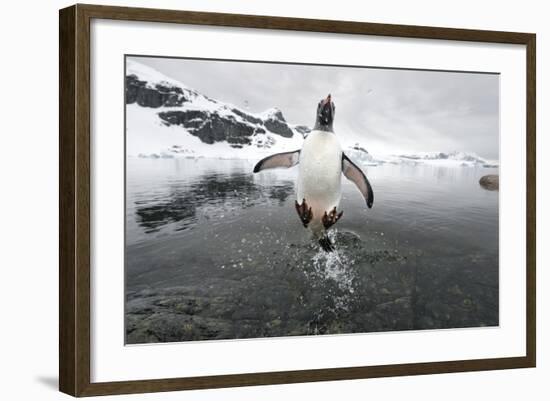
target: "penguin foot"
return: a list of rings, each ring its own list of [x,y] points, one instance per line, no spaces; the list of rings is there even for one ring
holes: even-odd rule
[[[334,247],[330,239],[326,233],[320,238],[319,238],[318,242],[323,250],[328,253],[332,252],[334,251]]]
[[[312,208],[308,206],[305,199],[304,198],[302,204],[299,204],[298,201],[295,201],[295,207],[298,214],[303,225],[306,229],[308,225],[311,221],[313,217]]]
[[[342,211],[338,213],[336,209],[336,207],[335,207],[328,213],[325,211],[322,221],[324,228],[327,229],[331,227],[333,225],[342,217],[343,213],[343,211]]]

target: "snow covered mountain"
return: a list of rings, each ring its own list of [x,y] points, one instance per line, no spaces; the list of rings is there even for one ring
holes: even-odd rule
[[[415,160],[450,160],[466,162],[471,162],[479,164],[483,164],[487,161],[474,154],[462,152],[455,151],[449,153],[439,152],[423,153],[419,154],[407,155],[398,156],[404,159]]]
[[[126,84],[127,152],[130,156],[153,157],[192,157],[257,158],[264,154],[294,150],[300,148],[307,128],[302,126],[296,127],[287,123],[281,110],[274,108],[258,114],[250,113],[235,106],[212,99],[162,74],[151,68],[127,59]]]
[[[433,165],[449,167],[477,167],[494,168],[498,167],[498,161],[492,161],[484,159],[473,153],[469,153],[456,151],[446,153],[444,152],[427,152],[415,154],[402,154],[378,155],[374,156],[358,143],[343,150],[355,163],[367,166],[376,166],[385,164],[404,165]]]
[[[486,160],[474,153],[470,153],[457,151],[451,152],[427,152],[415,154],[407,154],[395,155],[389,161],[395,161],[399,163],[418,164],[427,164],[444,166],[479,167],[498,167],[498,162]]]
[[[375,166],[386,163],[383,159],[374,157],[374,156],[358,143],[345,149],[343,149],[345,154],[353,161],[356,163],[368,166]]]
[[[288,124],[281,110],[273,108],[260,113],[251,113],[233,105],[210,98],[151,68],[128,58],[126,66],[126,106],[127,154],[134,157],[157,158],[172,158],[176,157],[195,158],[204,157],[213,158],[258,160],[270,154],[301,149],[304,138],[312,131],[308,126]],[[498,167],[498,162],[488,161],[472,153],[456,152],[440,152],[409,154],[372,155],[360,143],[354,145],[344,148],[344,152],[356,163],[366,166],[389,164],[460,166]]]

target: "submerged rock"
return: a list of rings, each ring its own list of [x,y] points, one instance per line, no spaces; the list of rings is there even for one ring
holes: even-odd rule
[[[485,189],[490,191],[494,191],[499,189],[499,176],[497,175],[486,175],[482,177],[481,177],[479,181],[480,186]]]

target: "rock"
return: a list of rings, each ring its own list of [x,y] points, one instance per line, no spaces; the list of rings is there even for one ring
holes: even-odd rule
[[[264,124],[267,129],[272,132],[280,135],[286,138],[290,138],[293,136],[293,132],[290,127],[289,127],[280,110],[276,110],[278,111],[270,115],[270,118],[265,121]]]
[[[499,189],[499,176],[497,175],[486,175],[482,177],[481,177],[479,181],[480,186],[485,189],[490,191],[494,191]]]
[[[472,303],[473,304],[471,299],[467,298],[466,297],[463,301],[463,305],[468,308],[472,307]]]
[[[126,103],[129,104],[136,103],[143,107],[157,108],[163,106],[171,107],[180,106],[187,100],[185,97],[181,88],[158,84],[151,86],[145,81],[140,81],[136,75],[128,75],[126,78]]]
[[[372,165],[373,164],[381,164],[381,161],[377,160],[363,147],[357,142],[355,145],[346,149],[345,150],[346,155],[352,160],[356,163],[360,163]]]
[[[292,138],[296,132],[287,123],[281,110],[274,108],[260,114],[252,114],[238,108],[210,98],[174,81],[163,80],[138,73],[127,74],[125,92],[126,104],[136,104],[142,107],[155,108],[161,108],[157,115],[164,126],[181,126],[186,129],[188,133],[197,137],[206,144],[213,144],[219,142],[227,142],[232,148],[240,148],[253,144],[259,148],[269,148],[276,144],[277,136]]]
[[[430,316],[422,316],[420,317],[419,317],[415,328],[418,329],[431,329],[435,327],[435,324],[433,320]]]
[[[458,151],[448,152],[449,153],[441,152],[436,152],[419,155],[413,155],[403,154],[398,157],[410,160],[454,160],[472,163],[475,164],[487,164],[486,160],[474,154],[470,154],[463,152]]]
[[[413,328],[413,317],[411,301],[410,297],[402,297],[391,301],[380,304],[375,307],[375,312],[382,321],[385,327],[389,327],[393,330],[405,330]]]
[[[129,319],[127,326],[127,342],[131,344],[154,342],[168,342],[219,339],[227,338],[231,330],[231,323],[219,319],[168,313],[157,313],[139,322],[134,319]]]
[[[234,108],[233,107],[232,112],[236,114],[248,122],[252,123],[253,124],[262,124],[262,120],[256,117],[250,115],[238,109]]]
[[[199,110],[170,110],[157,113],[159,117],[166,126],[174,125],[178,125],[182,126],[191,134],[197,137],[204,143],[211,144],[218,142],[227,141],[232,147],[240,147],[252,144],[252,136],[265,134],[268,130],[271,132],[287,138],[291,138],[294,134],[292,130],[285,121],[280,111],[272,114],[264,121],[240,111],[234,113],[242,118],[244,122],[231,115],[221,115],[215,112]],[[258,147],[270,147],[273,143],[273,139],[269,139],[265,141],[258,141]],[[236,108],[231,111],[235,112]]]
[[[356,150],[364,153],[366,154],[370,153],[363,147],[359,145],[361,144],[357,143],[351,148],[354,150]]]
[[[305,138],[311,131],[312,130],[308,127],[303,125],[299,125],[294,127],[294,129],[298,132]]]
[[[226,141],[231,144],[242,145],[247,145],[251,143],[251,138],[255,131],[255,127],[242,122],[238,121],[230,116],[224,117],[217,114],[199,110],[176,110],[158,113],[159,117],[170,125],[181,125],[191,134],[198,137],[201,141],[208,144],[212,144],[216,142]]]

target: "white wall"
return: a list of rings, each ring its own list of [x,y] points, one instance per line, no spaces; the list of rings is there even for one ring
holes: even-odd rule
[[[58,9],[71,4],[67,1],[66,0],[4,2],[0,24],[2,53],[0,65],[0,177],[2,182],[0,196],[1,271],[3,275],[0,281],[0,342],[1,394],[3,399],[59,399],[67,397],[56,392],[57,376],[57,122]],[[550,189],[545,173],[550,163],[543,153],[549,146],[548,132],[550,119],[544,111],[550,108],[548,74],[550,67],[550,27],[544,1],[476,1],[464,0],[449,2],[415,0],[364,2],[354,0],[310,1],[285,0],[269,1],[235,0],[229,1],[197,0],[119,1],[118,5],[303,17],[533,32],[537,33],[538,153],[538,368],[503,371],[275,386],[117,397],[117,399],[168,400],[259,400],[303,399],[330,400],[344,397],[348,399],[374,399],[471,400],[484,398],[510,400],[528,397],[533,400],[547,399],[550,392],[547,381],[550,376],[550,351],[544,337],[548,335],[550,296],[542,290],[548,276],[544,270],[549,261],[550,253],[543,248],[550,235],[549,211],[543,205],[549,201]],[[106,1],[96,1],[102,4],[114,4]]]

